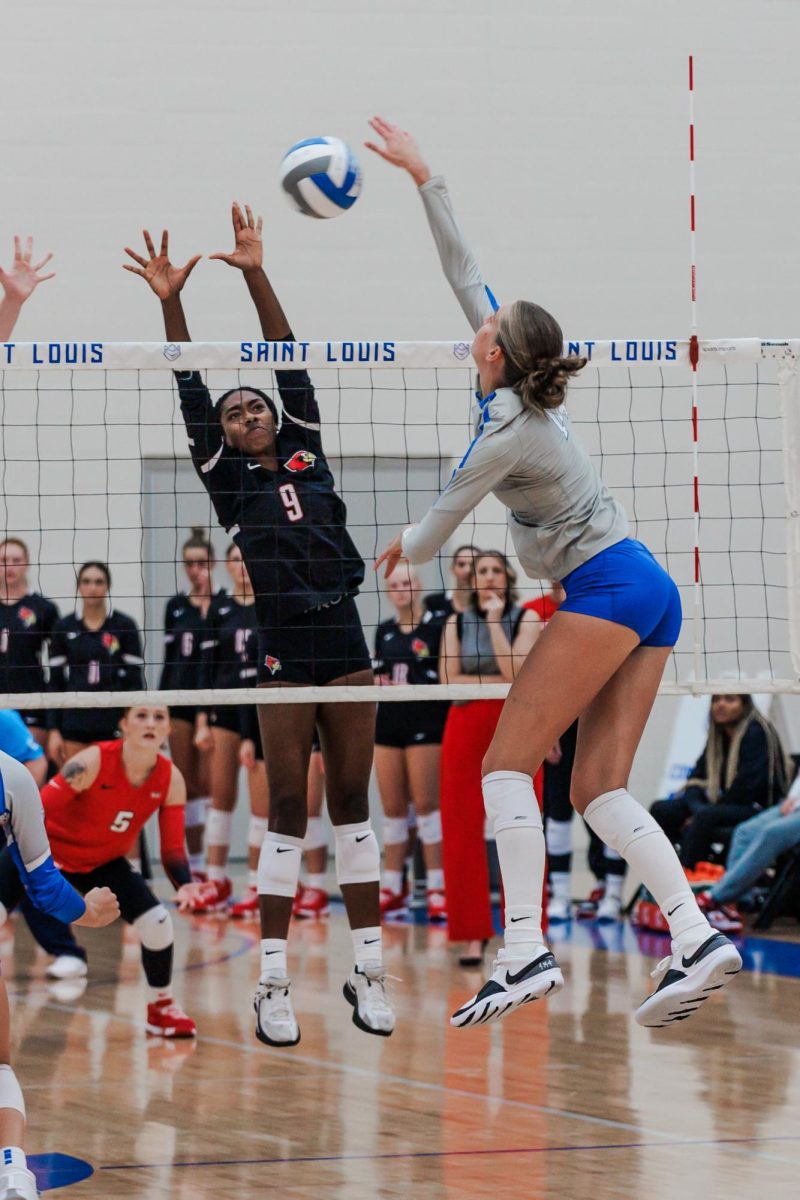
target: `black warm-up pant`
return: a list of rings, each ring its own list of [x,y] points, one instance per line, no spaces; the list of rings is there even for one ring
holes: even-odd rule
[[[694,868],[697,862],[707,860],[713,843],[719,840],[722,833],[749,819],[760,810],[757,806],[742,804],[711,803],[692,797],[688,798],[680,797],[656,801],[651,808],[651,814],[664,831],[672,843],[680,846],[680,859],[683,867]]]

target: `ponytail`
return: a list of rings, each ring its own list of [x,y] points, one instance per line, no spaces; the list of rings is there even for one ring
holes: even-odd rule
[[[502,311],[498,319],[496,340],[505,357],[505,384],[519,396],[525,408],[544,410],[560,407],[564,403],[569,378],[584,368],[588,359],[584,357],[563,357],[563,334],[560,326],[553,316],[539,305],[526,301],[515,301]]]

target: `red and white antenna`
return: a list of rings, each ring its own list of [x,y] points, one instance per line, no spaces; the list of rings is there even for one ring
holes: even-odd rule
[[[692,372],[693,475],[694,507],[694,593],[693,632],[695,680],[702,677],[701,651],[702,647],[702,618],[700,576],[700,540],[699,457],[698,424],[698,389],[697,374],[699,359],[699,350],[697,316],[696,224],[695,136],[694,97],[694,58],[689,55],[689,166],[690,200],[691,331],[689,353]]]

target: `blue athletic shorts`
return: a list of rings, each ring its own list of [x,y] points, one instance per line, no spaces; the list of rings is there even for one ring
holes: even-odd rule
[[[679,593],[676,584],[644,545],[634,539],[625,539],[601,552],[568,574],[562,581],[567,597],[559,611],[578,613],[604,619],[630,628],[640,637],[640,645],[650,647],[671,647],[676,644],[681,630],[682,611]]]

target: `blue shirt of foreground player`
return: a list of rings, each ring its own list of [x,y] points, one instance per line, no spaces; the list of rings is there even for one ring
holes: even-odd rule
[[[0,750],[21,763],[36,761],[44,757],[44,751],[31,734],[17,711],[4,709],[0,711]]]

